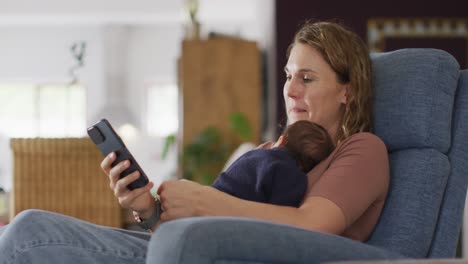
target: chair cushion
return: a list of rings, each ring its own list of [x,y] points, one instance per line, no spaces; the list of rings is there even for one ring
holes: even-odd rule
[[[423,258],[427,256],[436,227],[438,214],[448,176],[450,172],[450,164],[447,156],[431,148],[414,149],[397,151],[390,154],[391,174],[390,191],[383,211],[379,221],[368,243],[372,245],[385,248],[393,252],[398,252],[403,255],[412,258]]]
[[[385,142],[390,154],[391,183],[387,201],[378,224],[368,243],[391,250],[412,258],[425,258],[428,254],[437,224],[439,212],[451,167],[447,154],[451,143],[452,115],[455,95],[459,74],[459,66],[455,59],[449,54],[443,51],[432,49],[405,49],[392,52],[371,55],[373,62],[375,94],[374,117],[374,132]]]
[[[392,52],[371,54],[374,72],[375,100],[374,110],[375,116],[374,131],[386,144],[389,151],[399,150],[409,148],[417,148],[432,147],[443,153],[447,152],[450,145],[452,109],[459,73],[459,66],[456,60],[449,54],[443,51],[434,49],[404,49]]]
[[[348,261],[330,262],[326,262],[323,264],[468,264],[468,260],[454,259],[434,259],[430,260],[428,259],[421,259],[413,260],[409,259],[407,260],[386,260],[364,261]]]
[[[429,255],[429,257],[434,257],[441,258],[454,256],[456,252],[456,248],[457,240],[452,238],[458,238],[461,227],[461,222],[465,203],[468,180],[468,144],[467,146],[468,133],[468,70],[463,70],[460,75],[460,78],[456,94],[455,109],[452,124],[452,139],[453,145],[449,151],[449,157],[451,165],[451,175],[447,184],[441,211],[439,216],[439,220]]]

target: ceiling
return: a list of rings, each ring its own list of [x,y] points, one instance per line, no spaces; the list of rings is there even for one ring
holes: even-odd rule
[[[142,24],[152,24],[182,22],[188,19],[187,13],[185,11],[185,0],[82,0],[78,1],[74,0],[0,0],[0,25],[45,24],[94,24],[117,23]],[[241,21],[254,20],[257,16],[257,9],[264,3],[273,0],[199,0],[200,4],[198,16],[200,21]]]

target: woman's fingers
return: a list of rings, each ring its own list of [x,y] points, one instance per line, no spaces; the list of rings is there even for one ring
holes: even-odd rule
[[[170,188],[170,186],[178,181],[179,180],[172,179],[168,179],[170,180],[167,180],[160,184],[159,189],[158,187],[157,194],[160,195],[161,195],[163,191],[167,188]]]
[[[135,172],[131,173],[119,180],[115,183],[114,192],[116,197],[120,197],[121,196],[129,191],[131,191],[126,187],[130,184],[136,180],[140,177],[140,175],[139,171],[133,171]],[[138,188],[141,189],[143,188]]]
[[[116,158],[116,156],[114,152],[111,153],[105,157],[101,163],[101,168],[108,176],[111,169],[111,165],[114,161]]]
[[[149,193],[151,189],[154,185],[153,182],[149,182],[146,186],[132,190],[127,190],[125,194],[118,196],[119,202],[123,207],[128,208],[133,207],[130,205],[134,204],[135,200],[141,196],[142,195],[150,194]]]
[[[155,185],[150,181],[146,186],[132,190],[128,189],[128,185],[137,180],[140,176],[140,172],[135,171],[122,178],[120,176],[124,171],[130,167],[130,161],[128,160],[123,161],[114,166],[112,166],[116,159],[116,153],[111,153],[104,158],[100,165],[102,170],[108,175],[110,181],[109,186],[113,191],[118,200],[120,205],[124,208],[128,208],[137,211],[142,211],[147,210],[147,208],[153,199],[150,192],[151,188]]]
[[[119,175],[126,169],[130,166],[130,162],[127,160],[126,160],[119,163],[115,166],[111,168],[110,173],[111,174],[115,177],[115,175]]]
[[[110,185],[111,189],[115,189],[116,184],[119,180],[120,178],[120,174],[130,166],[130,162],[127,160],[126,160],[119,163],[111,169],[109,173]]]
[[[202,191],[203,186],[197,183],[185,180],[173,180],[163,182],[158,190],[160,197],[162,212],[161,218],[162,222],[176,219],[193,216],[197,216],[197,202],[198,198]]]

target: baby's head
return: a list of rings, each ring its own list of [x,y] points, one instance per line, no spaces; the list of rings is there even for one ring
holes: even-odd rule
[[[273,147],[277,147],[281,146],[287,149],[292,155],[297,162],[303,172],[307,173],[318,163],[328,157],[329,154],[333,151],[334,147],[333,141],[326,130],[321,126],[315,123],[309,121],[301,120],[289,125],[283,133],[275,143]]]

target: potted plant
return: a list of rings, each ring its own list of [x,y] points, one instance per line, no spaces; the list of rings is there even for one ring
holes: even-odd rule
[[[252,128],[245,115],[240,112],[230,114],[229,119],[230,135],[231,139],[224,138],[218,128],[210,126],[204,129],[194,137],[192,141],[187,143],[183,148],[179,161],[182,169],[181,176],[186,179],[193,180],[208,185],[213,182],[221,171],[229,156],[237,146],[234,142],[251,141],[253,137],[253,133]],[[176,135],[171,135],[166,138],[162,156],[165,157],[170,149],[176,141]],[[237,140],[230,140],[233,138]]]

